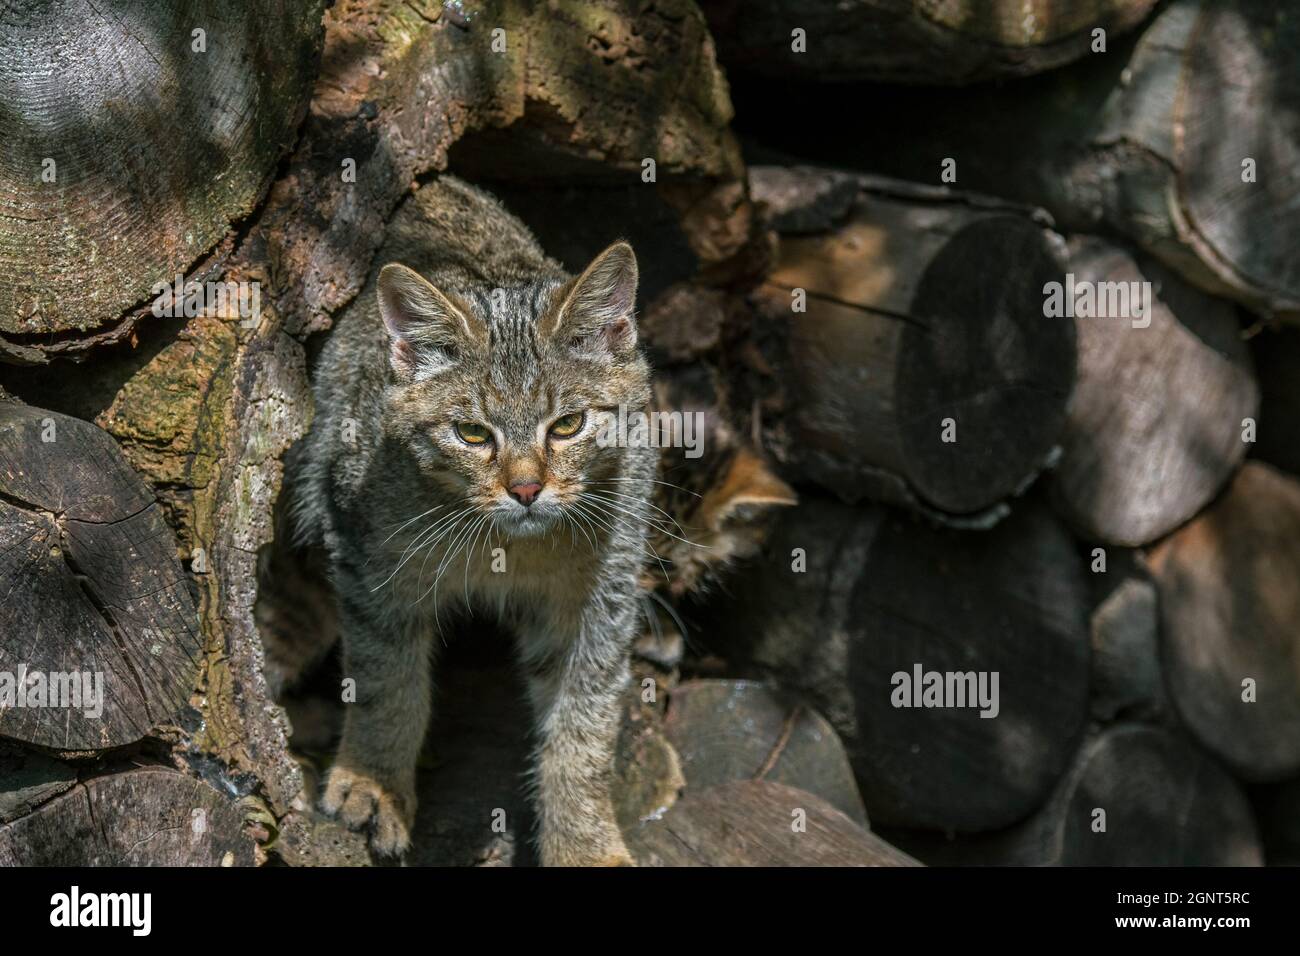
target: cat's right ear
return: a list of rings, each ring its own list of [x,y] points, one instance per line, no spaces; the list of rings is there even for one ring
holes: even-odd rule
[[[483,331],[467,306],[453,296],[445,294],[414,271],[400,264],[393,263],[383,266],[378,278],[378,300],[380,312],[390,340],[390,361],[395,372],[406,378],[413,376],[417,365],[434,368],[452,364],[462,349],[479,344]]]

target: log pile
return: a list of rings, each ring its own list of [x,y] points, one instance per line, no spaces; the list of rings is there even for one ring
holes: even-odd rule
[[[640,865],[1255,864],[1297,860],[1300,774],[1300,448],[1296,268],[1296,21],[1280,5],[1122,0],[1085,4],[988,2],[958,21],[952,5],[879,0],[816,4],[707,2],[346,0],[293,6],[259,0],[245,20],[212,0],[119,4],[108,21],[67,3],[14,3],[0,15],[9,142],[0,155],[0,537],[0,674],[81,670],[104,675],[103,717],[0,702],[0,864],[369,865],[365,840],[314,810],[342,720],[337,656],[324,653],[290,690],[271,671],[257,627],[257,566],[314,568],[276,535],[285,454],[311,425],[310,366],[335,318],[362,290],[397,204],[446,170],[488,185],[570,269],[623,234],[645,264],[639,315],[662,405],[702,411],[727,454],[672,482],[713,481],[689,514],[740,566],[654,595],[626,703],[615,768],[617,818]],[[418,777],[421,803],[408,864],[532,865],[522,692],[505,664],[509,637],[467,620],[465,648],[451,648]],[[176,277],[258,290],[254,316],[229,303],[169,319],[152,314],[154,284]],[[870,122],[853,129],[818,110],[852,95],[873,106]],[[106,105],[105,62],[152,90]],[[43,68],[70,43],[83,52],[66,84],[42,84]]]

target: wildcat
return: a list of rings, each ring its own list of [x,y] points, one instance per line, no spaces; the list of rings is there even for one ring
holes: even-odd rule
[[[356,829],[367,828],[376,853],[398,856],[407,849],[416,806],[415,768],[432,703],[431,661],[443,640],[439,627],[457,602],[491,610],[513,630],[534,718],[540,854],[543,865],[626,865],[632,862],[617,826],[610,794],[611,764],[630,647],[639,625],[638,580],[643,565],[657,452],[651,447],[597,442],[597,420],[602,412],[645,408],[651,397],[649,368],[638,347],[634,308],[639,272],[631,246],[616,241],[575,278],[545,256],[527,229],[490,195],[445,175],[408,198],[395,216],[379,260],[384,264],[337,323],[316,365],[314,423],[292,462],[293,516],[301,541],[324,546],[334,589],[347,678],[355,679],[356,701],[347,706],[340,751],[325,784],[322,808]]]

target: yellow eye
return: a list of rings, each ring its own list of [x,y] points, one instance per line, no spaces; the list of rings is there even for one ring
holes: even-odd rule
[[[488,442],[492,439],[492,434],[488,428],[480,424],[472,422],[457,422],[454,427],[459,438],[469,444],[478,445]]]
[[[583,426],[585,419],[585,413],[579,412],[562,416],[553,423],[550,430],[551,434],[560,437],[569,437],[577,433]]]

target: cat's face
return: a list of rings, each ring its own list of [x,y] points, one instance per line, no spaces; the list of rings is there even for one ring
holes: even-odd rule
[[[486,516],[496,528],[509,535],[524,537],[542,533],[591,507],[581,496],[599,490],[607,501],[623,490],[617,481],[625,449],[608,442],[608,431],[599,427],[603,415],[644,406],[649,396],[649,370],[637,349],[633,310],[638,273],[630,246],[618,242],[603,253],[574,281],[545,278],[529,286],[501,289],[437,289],[403,266],[386,265],[379,279],[379,305],[392,342],[391,358],[398,383],[389,396],[391,427],[440,497],[453,503],[445,509]]]

